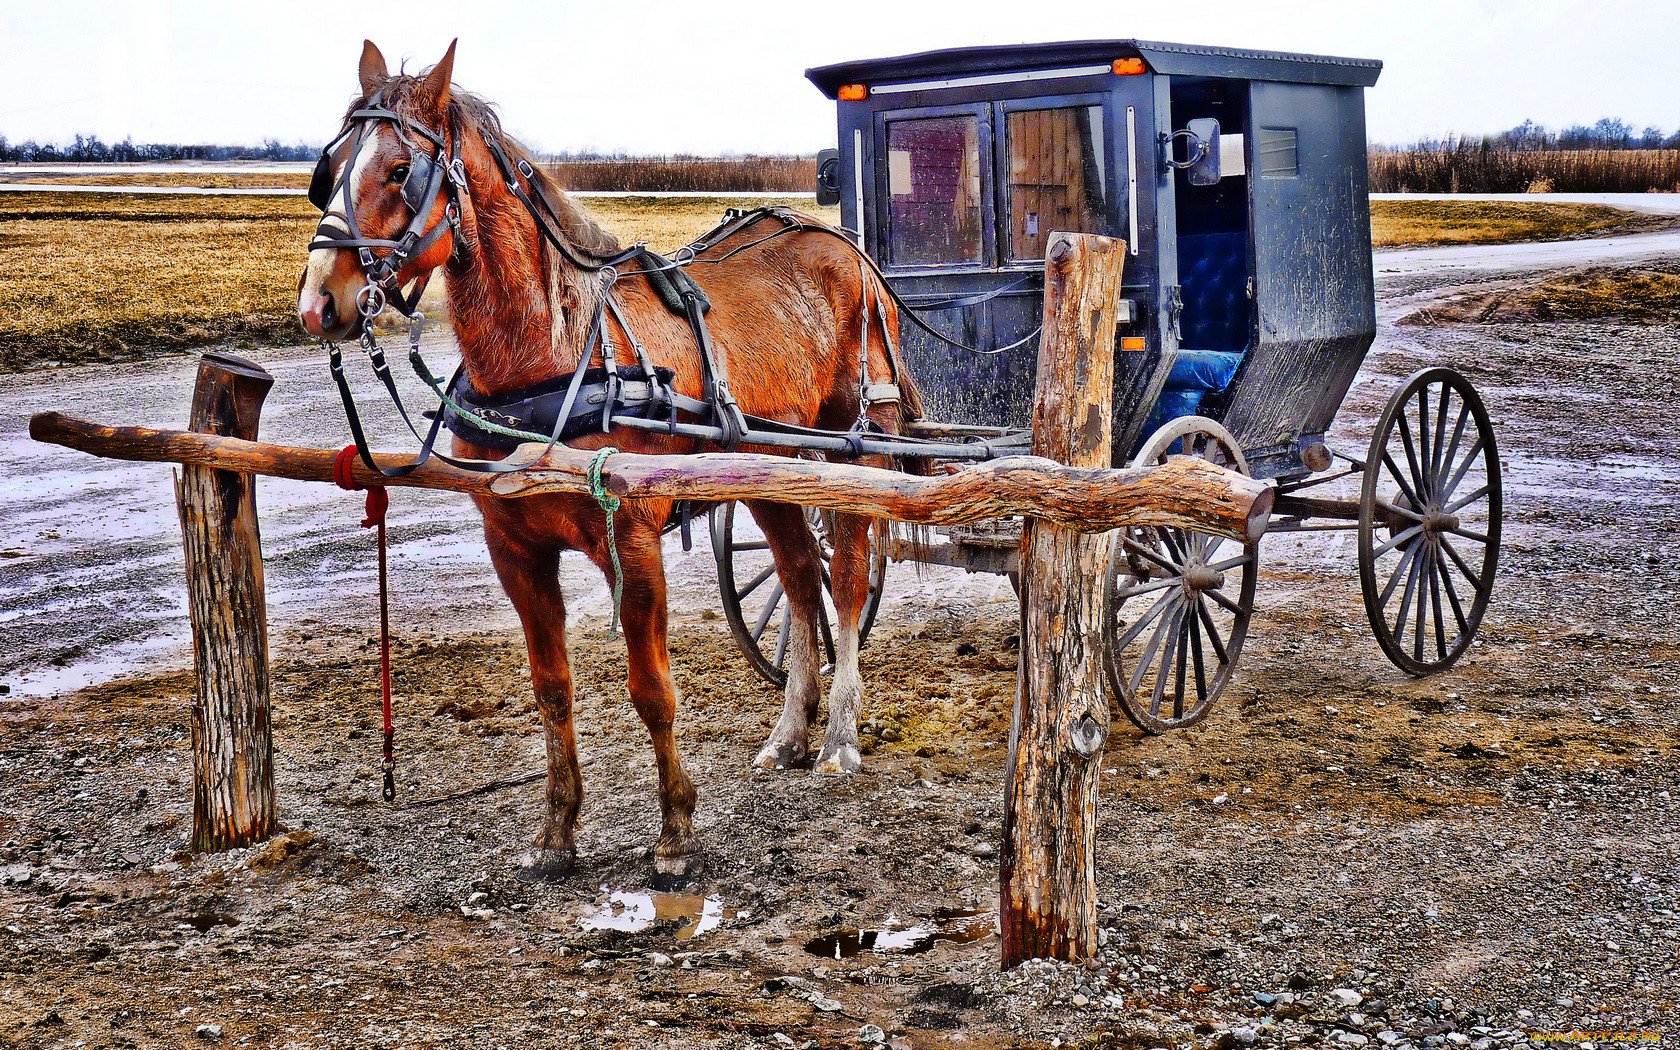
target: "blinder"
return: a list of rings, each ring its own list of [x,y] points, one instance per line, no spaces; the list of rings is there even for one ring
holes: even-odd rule
[[[427,208],[429,190],[435,193],[431,183],[435,162],[431,155],[416,150],[409,161],[409,173],[402,186],[403,199],[410,211],[418,214]],[[312,175],[308,191],[308,199],[313,206],[324,213],[328,208],[335,183],[331,151],[342,137],[322,150]]]

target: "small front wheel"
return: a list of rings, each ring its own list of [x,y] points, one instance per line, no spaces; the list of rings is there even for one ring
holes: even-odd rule
[[[1159,527],[1128,527],[1120,531],[1111,554],[1106,578],[1103,661],[1111,692],[1129,719],[1146,732],[1156,734],[1193,725],[1207,715],[1231,679],[1252,615],[1258,571],[1258,541],[1245,543],[1191,529]],[[1202,417],[1184,417],[1167,423],[1147,441],[1132,465],[1164,464],[1173,455],[1193,455],[1247,475],[1247,464],[1233,437],[1217,423]]]

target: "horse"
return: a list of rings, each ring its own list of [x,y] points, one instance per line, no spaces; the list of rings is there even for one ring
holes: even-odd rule
[[[598,261],[618,257],[618,239],[584,213],[502,128],[486,101],[451,85],[455,42],[436,65],[416,75],[391,74],[379,49],[367,41],[358,68],[360,89],[333,144],[323,151],[324,177],[333,184],[299,284],[297,315],[309,334],[333,342],[357,338],[386,293],[402,307],[401,291],[442,268],[453,328],[472,393],[488,398],[518,393],[585,367],[604,368],[600,348],[580,362],[592,334],[621,348],[638,341],[674,390],[692,399],[707,392],[698,334],[625,265],[613,283]],[[475,496],[494,570],[522,623],[546,745],[547,783],[542,823],[516,874],[523,879],[562,879],[577,870],[576,832],[582,795],[572,717],[573,693],[557,560],[564,549],[584,552],[612,581],[614,535],[621,578],[629,695],[651,738],[659,775],[662,827],[654,852],[654,884],[684,886],[702,870],[704,854],[691,826],[696,793],[673,738],[678,699],[668,655],[666,587],[659,540],[675,509],[669,499],[628,500],[612,519],[588,496],[544,495],[514,499]],[[893,345],[899,317],[881,278],[839,234],[806,215],[796,228],[774,237],[755,227],[737,230],[700,250],[687,272],[712,304],[704,323],[741,411],[785,423],[843,431],[861,424],[891,435],[920,414],[920,398]],[[745,502],[767,541],[790,608],[787,678],[780,717],[751,764],[765,770],[812,764],[808,735],[820,704],[816,626],[822,587],[820,554],[799,507],[751,499]],[[841,513],[834,520],[830,579],[838,620],[826,729],[813,764],[818,772],[849,773],[860,769],[858,619],[868,591],[869,518]],[[667,454],[698,451],[699,439],[616,427],[565,442],[573,448]],[[492,461],[510,453],[454,435],[456,457]],[[894,377],[898,391],[870,400],[865,388],[869,377]],[[546,238],[530,199],[545,200],[552,221]]]

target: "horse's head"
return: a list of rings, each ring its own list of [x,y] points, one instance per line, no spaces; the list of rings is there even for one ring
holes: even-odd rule
[[[360,62],[361,97],[352,105],[339,135],[324,149],[311,183],[310,200],[323,211],[299,286],[298,317],[310,335],[335,340],[354,338],[387,301],[409,312],[418,296],[417,287],[406,300],[401,289],[447,261],[453,249],[459,216],[454,175],[460,177],[458,148],[447,120],[455,43],[433,68],[419,77],[390,76],[381,52],[368,40]]]

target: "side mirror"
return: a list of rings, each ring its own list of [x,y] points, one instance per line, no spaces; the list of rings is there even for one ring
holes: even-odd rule
[[[1217,184],[1221,177],[1221,155],[1220,126],[1217,118],[1197,118],[1188,122],[1188,129],[1193,141],[1199,143],[1199,148],[1188,168],[1188,181],[1195,186],[1208,186]]]
[[[838,204],[841,198],[840,181],[841,172],[839,151],[835,149],[821,150],[817,155],[816,192],[816,203],[820,206],[832,206]]]

